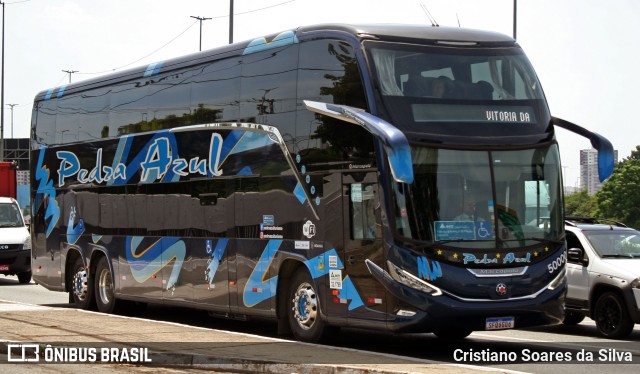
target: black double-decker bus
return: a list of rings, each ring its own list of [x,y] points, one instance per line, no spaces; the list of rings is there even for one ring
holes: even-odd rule
[[[274,318],[281,333],[292,332],[298,339],[316,342],[340,326],[434,333],[439,336],[464,337],[472,331],[515,328],[561,322],[566,284],[561,168],[554,128],[559,125],[588,137],[601,152],[603,178],[612,172],[612,147],[605,139],[573,124],[551,117],[539,82],[521,48],[510,38],[499,34],[454,28],[398,25],[319,25],[293,30],[41,92],[35,99],[32,123],[32,262],[34,279],[47,289],[68,292],[79,307],[112,313],[146,303],[161,303],[205,309],[220,316]]]

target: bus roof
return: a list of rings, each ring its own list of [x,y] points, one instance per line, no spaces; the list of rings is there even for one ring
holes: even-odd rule
[[[169,71],[191,65],[210,62],[218,59],[242,55],[254,43],[269,44],[284,34],[291,38],[303,39],[309,37],[336,36],[341,33],[347,38],[362,40],[414,41],[431,42],[435,44],[450,45],[463,42],[486,46],[512,46],[516,44],[514,39],[503,34],[479,30],[449,27],[436,27],[428,25],[386,24],[364,24],[360,25],[342,24],[320,24],[300,27],[295,30],[291,30],[240,42],[155,63],[101,76],[71,84],[42,91],[36,95],[35,101],[44,100],[86,90],[142,77],[155,75],[154,71]]]

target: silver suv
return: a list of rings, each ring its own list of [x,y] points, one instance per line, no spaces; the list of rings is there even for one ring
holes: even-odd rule
[[[568,290],[565,307],[566,311],[564,324],[578,324],[587,316],[595,320],[599,333],[608,338],[624,338],[633,331],[634,323],[640,323],[640,232],[614,221],[593,218],[567,217],[565,223],[568,250],[567,263]]]

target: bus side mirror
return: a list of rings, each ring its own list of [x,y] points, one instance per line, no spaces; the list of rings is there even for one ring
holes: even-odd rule
[[[556,117],[552,117],[553,124],[587,138],[590,140],[591,144],[598,152],[598,173],[600,182],[603,182],[613,174],[614,165],[614,150],[612,144],[604,137],[596,133],[590,131],[580,126],[565,120]]]
[[[382,142],[384,148],[387,155],[393,178],[396,182],[411,184],[414,178],[412,160],[410,149],[406,136],[397,128],[391,124],[363,110],[347,106],[304,100],[304,103],[307,109],[313,112],[329,116],[343,121],[361,126],[375,137]]]

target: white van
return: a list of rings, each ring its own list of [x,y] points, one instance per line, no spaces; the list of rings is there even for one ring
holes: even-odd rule
[[[32,274],[31,269],[31,240],[29,231],[25,224],[25,222],[18,204],[15,199],[6,197],[0,197],[0,274],[11,275],[17,275],[18,279],[21,284],[30,283]]]

